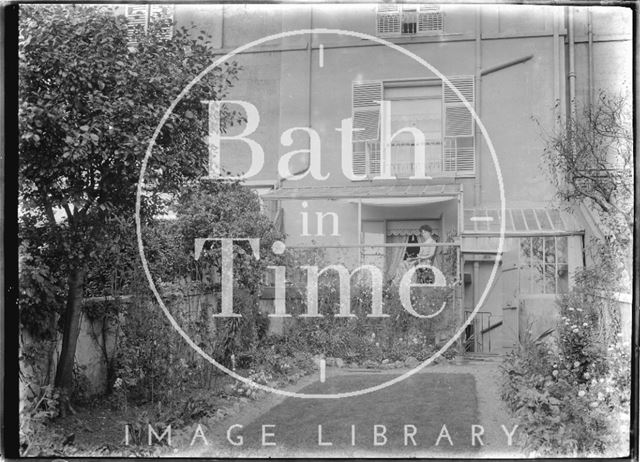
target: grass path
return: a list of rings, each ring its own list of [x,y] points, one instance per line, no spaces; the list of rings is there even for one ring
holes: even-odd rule
[[[271,395],[262,400],[246,403],[237,415],[225,419],[213,432],[209,447],[193,447],[187,455],[207,457],[300,457],[304,456],[329,457],[467,457],[474,458],[523,457],[516,447],[509,447],[502,425],[511,430],[513,426],[500,400],[498,385],[499,374],[497,362],[470,363],[461,365],[445,364],[430,367],[407,380],[386,389],[359,397],[334,400],[316,400],[284,398],[276,395]],[[371,372],[367,373],[329,368],[326,382],[322,384],[314,377],[307,377],[291,390],[313,393],[345,391],[364,388],[388,380],[401,371]],[[385,425],[386,445],[374,446],[374,425]],[[484,432],[482,439],[483,445],[471,446],[472,425],[482,425]],[[243,437],[243,446],[233,446],[227,441],[226,432],[231,425],[243,425],[232,430],[232,437]],[[410,437],[405,445],[405,431],[413,434],[413,428],[404,429],[406,424],[416,426],[415,447]],[[276,447],[262,446],[262,425],[275,425],[265,428],[267,442],[276,442]],[[454,446],[444,437],[434,446],[445,424]],[[322,425],[322,443],[332,442],[332,446],[318,446],[318,425]],[[352,445],[351,425],[355,425],[356,444]]]
[[[477,421],[477,406],[473,376],[466,374],[419,374],[391,387],[361,396],[328,400],[288,399],[273,408],[243,429],[246,449],[253,453],[262,451],[262,425],[271,425],[277,445],[269,450],[293,456],[316,455],[328,456],[361,455],[374,451],[378,456],[411,455],[448,452],[473,452],[470,439],[471,423]],[[355,374],[333,376],[323,384],[317,382],[302,391],[310,393],[333,393],[365,388],[389,379],[388,374]],[[444,424],[454,447],[447,438],[442,438],[437,447],[435,445]],[[322,426],[322,440],[319,435],[319,426]],[[373,437],[377,426],[378,438]]]

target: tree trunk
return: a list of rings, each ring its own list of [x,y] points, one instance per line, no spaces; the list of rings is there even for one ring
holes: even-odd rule
[[[68,279],[68,294],[64,319],[64,325],[62,345],[56,373],[55,386],[64,390],[67,394],[71,391],[73,384],[73,370],[76,348],[80,327],[80,320],[85,272],[82,268],[73,268]]]

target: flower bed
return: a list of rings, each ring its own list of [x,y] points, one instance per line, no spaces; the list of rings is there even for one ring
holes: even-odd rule
[[[527,334],[521,341],[519,349],[507,357],[503,365],[502,396],[522,429],[520,444],[533,455],[561,455],[584,456],[604,455],[612,457],[627,455],[630,415],[630,346],[621,341],[622,334],[602,336],[602,320],[597,314],[603,310],[593,299],[581,293],[575,292],[559,301],[562,317],[555,336],[533,339]]]

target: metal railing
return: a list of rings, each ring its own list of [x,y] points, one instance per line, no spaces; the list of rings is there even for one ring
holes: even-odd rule
[[[373,244],[320,244],[312,246],[308,245],[287,245],[287,251],[298,260],[300,265],[310,264],[320,267],[331,265],[344,265],[350,272],[362,265],[372,265],[380,270],[385,277],[385,281],[392,281],[395,277],[395,272],[405,270],[420,263],[432,265],[442,272],[448,283],[455,284],[461,280],[461,255],[460,244],[456,242],[447,242],[445,243],[395,243]],[[420,256],[418,249],[435,248],[433,257],[429,259]]]
[[[490,312],[479,311],[466,329],[465,333],[464,348],[466,352],[484,353],[485,336],[488,339],[487,352],[491,352],[491,337],[488,333],[502,323],[491,324],[492,313]],[[465,319],[472,315],[472,311],[464,311]]]
[[[424,144],[425,153],[424,162],[424,171],[417,174],[423,173],[427,176],[436,177],[450,175],[459,171],[469,172],[469,165],[458,165],[456,154],[458,148],[449,148],[445,154],[441,140],[426,140]],[[415,152],[415,143],[391,143],[390,156],[391,174],[398,178],[408,178],[416,175]],[[354,144],[354,153],[364,154],[367,165],[366,170],[370,176],[379,175],[383,166],[383,155],[380,142],[374,141]],[[452,149],[454,154],[450,154]]]

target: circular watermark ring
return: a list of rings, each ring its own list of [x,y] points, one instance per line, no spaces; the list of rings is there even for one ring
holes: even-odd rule
[[[195,351],[212,364],[230,376],[254,388],[288,397],[312,399],[335,399],[359,396],[381,390],[404,380],[419,372],[430,364],[449,348],[461,335],[483,305],[496,276],[499,264],[498,256],[502,254],[504,242],[505,226],[505,202],[503,178],[494,146],[485,127],[474,109],[457,88],[440,72],[425,60],[410,51],[384,39],[363,33],[338,29],[314,28],[283,32],[266,36],[239,47],[215,61],[192,80],[173,101],[162,117],[151,138],[142,163],[136,194],[135,215],[137,242],[144,272],[153,293],[163,312],[172,326]],[[216,361],[198,346],[180,326],[165,305],[155,285],[146,260],[142,238],[140,212],[142,191],[146,169],[158,136],[165,123],[181,99],[209,72],[229,59],[253,47],[269,41],[306,34],[343,35],[376,42],[402,53],[425,67],[443,81],[455,93],[472,115],[488,146],[497,176],[500,199],[500,235],[494,264],[485,288],[472,312],[454,335],[435,353],[416,367],[392,379],[375,386],[348,392],[324,394],[307,394],[278,389],[257,383],[232,371]]]

